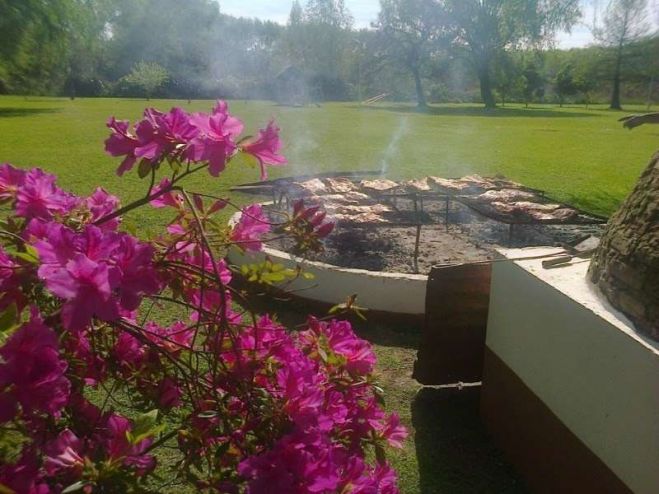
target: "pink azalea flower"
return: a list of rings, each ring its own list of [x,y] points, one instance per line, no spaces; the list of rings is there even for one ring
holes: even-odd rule
[[[191,145],[185,156],[194,161],[209,161],[209,174],[216,177],[225,168],[227,160],[235,151],[237,147],[235,141],[244,128],[241,121],[229,114],[227,102],[219,101],[210,116],[203,113],[194,114],[191,119],[191,123],[198,129],[199,133],[197,137],[191,141]]]
[[[284,402],[284,409],[293,422],[301,426],[315,424],[324,401],[324,395],[318,373],[308,360],[299,358],[298,362],[287,362],[277,373],[278,386],[283,395]]]
[[[13,199],[15,198],[19,187],[24,183],[25,171],[15,168],[8,163],[4,164],[0,165],[0,202]]]
[[[324,238],[331,234],[335,227],[335,223],[332,222],[328,222],[319,227],[316,231],[317,236],[320,238]]]
[[[0,394],[3,398],[0,405],[0,422],[10,420],[16,412],[16,405],[20,405],[24,414],[28,417],[40,412],[59,417],[61,410],[67,402],[70,392],[70,383],[64,375],[68,365],[64,360],[60,359],[57,336],[51,329],[45,326],[38,315],[34,314],[31,321],[21,326],[0,349],[0,355],[4,361],[0,365]]]
[[[111,262],[119,269],[121,280],[118,284],[120,297],[119,302],[122,309],[129,311],[136,310],[139,306],[143,295],[155,293],[159,290],[160,286],[152,260],[155,251],[150,244],[144,243],[129,235],[121,235],[118,248],[112,255]]]
[[[376,362],[376,358],[371,346],[368,342],[356,336],[349,322],[333,320],[329,322],[321,322],[314,318],[310,318],[309,323],[309,329],[301,335],[303,340],[313,345],[318,345],[322,341],[326,341],[329,349],[339,356],[343,357],[345,369],[352,374],[357,375],[365,375],[372,372]]]
[[[158,388],[158,400],[160,405],[165,408],[172,408],[180,406],[182,403],[181,399],[182,393],[181,389],[176,382],[176,381],[171,378],[167,377],[161,381]]]
[[[5,463],[0,465],[0,485],[6,492],[20,494],[49,494],[52,492],[49,486],[41,481],[41,475],[36,457],[32,450],[26,449],[23,452],[18,462],[14,464]]]
[[[156,459],[152,456],[145,453],[146,449],[152,444],[153,440],[150,438],[143,439],[136,444],[131,444],[128,440],[127,435],[132,429],[130,422],[127,418],[117,414],[112,414],[108,420],[106,426],[105,439],[104,444],[108,457],[112,460],[122,460],[123,466],[134,468],[139,476],[142,476],[154,469],[156,465]]]
[[[44,462],[44,467],[48,475],[55,475],[61,472],[67,472],[72,470],[80,472],[84,465],[84,460],[80,453],[82,446],[81,440],[69,429],[65,429],[56,438],[45,445],[44,450],[45,457]]]
[[[83,379],[85,384],[89,386],[94,386],[106,377],[107,363],[105,356],[95,351],[91,344],[89,330],[77,331],[74,335],[69,334],[63,341],[63,346],[68,354],[74,357],[70,361],[71,370],[73,374]]]
[[[111,300],[112,288],[116,283],[111,282],[111,277],[118,276],[115,270],[104,263],[95,262],[82,254],[77,254],[60,269],[45,278],[46,286],[52,293],[67,301],[62,308],[62,319],[66,327],[73,330],[81,330],[85,328],[95,314],[102,320],[111,321],[119,318],[118,306]],[[43,272],[40,268],[39,273],[43,278]]]
[[[383,465],[378,465],[375,469],[373,476],[376,486],[376,492],[379,494],[398,494],[399,491],[396,485],[397,478],[396,473],[387,463]]]
[[[293,216],[292,221],[294,225],[299,228],[303,228],[310,234],[314,234],[319,239],[327,237],[333,230],[336,225],[332,222],[325,222],[327,214],[322,210],[320,205],[306,206],[304,199],[298,199],[293,204]]]
[[[93,223],[118,209],[120,205],[120,201],[118,197],[110,194],[101,187],[97,187],[96,189],[89,197],[85,198],[84,203],[91,214],[91,223]],[[114,230],[118,228],[120,222],[120,218],[115,218],[104,223],[99,227],[103,229]]]
[[[163,113],[151,108],[145,110],[142,120],[135,125],[135,134],[131,133],[129,129],[130,125],[128,121],[118,121],[113,117],[106,123],[112,134],[105,142],[106,152],[113,156],[125,156],[116,173],[121,176],[132,168],[138,160],[145,160],[152,163],[157,163],[169,154],[175,154],[184,149],[196,135],[198,131],[190,122],[190,115],[180,108],[174,108],[167,113]]]
[[[112,351],[113,356],[121,365],[130,367],[132,369],[136,369],[142,366],[146,357],[147,349],[143,344],[132,335],[123,331],[118,337]]]
[[[24,217],[29,219],[33,218],[50,219],[57,214],[64,214],[72,210],[76,205],[77,201],[72,195],[64,192],[55,185],[56,177],[45,173],[40,169],[36,168],[27,172],[24,177],[24,181],[19,188],[16,195],[17,199],[15,207],[16,215]]]
[[[162,194],[148,202],[152,207],[157,208],[171,207],[179,209],[183,206],[184,199],[182,195],[171,191]],[[156,186],[155,186],[151,193],[152,196],[167,188],[171,185],[171,181],[167,178],[165,178]]]
[[[8,255],[2,247],[0,247],[0,309],[3,309],[12,303],[17,303],[18,307],[23,305],[23,298],[19,290],[19,282],[17,273],[20,266]]]
[[[262,180],[267,179],[267,174],[265,165],[281,165],[287,163],[286,158],[278,153],[282,146],[279,136],[279,129],[274,123],[274,121],[270,121],[265,129],[260,130],[258,138],[246,144],[242,145],[242,150],[247,153],[253,155],[259,162],[261,169],[261,176]]]
[[[80,331],[85,328],[94,316],[106,321],[116,320],[123,313],[137,309],[143,294],[157,292],[159,285],[152,263],[153,248],[126,234],[106,231],[88,224],[82,232],[77,233],[59,224],[51,224],[46,227],[45,237],[33,244],[39,253],[41,264],[37,273],[50,291],[65,301],[62,310],[62,321],[68,329]]]
[[[145,336],[153,342],[171,354],[176,355],[184,349],[190,348],[191,343],[194,336],[194,327],[190,327],[185,323],[181,321],[177,321],[172,325],[168,327],[162,327],[152,321],[145,324]]]
[[[134,152],[141,142],[129,131],[130,123],[127,121],[119,121],[112,117],[107,121],[107,127],[111,130],[111,134],[105,142],[105,151],[113,157],[126,156],[117,170],[117,175],[121,176],[127,171],[132,169],[137,160]]]
[[[392,413],[389,417],[384,426],[380,432],[382,437],[392,446],[398,448],[402,448],[404,440],[407,438],[408,434],[406,428],[400,424],[400,419],[397,413]]]
[[[262,247],[261,239],[262,235],[270,231],[271,227],[261,205],[257,204],[253,204],[243,209],[239,219],[235,225],[231,234],[231,241],[244,250],[253,251],[260,251]]]
[[[261,455],[248,458],[241,463],[238,470],[241,475],[249,480],[246,491],[249,494],[263,494],[275,492],[298,493],[317,493],[336,492],[341,479],[335,448],[328,439],[314,432],[306,433],[297,431],[282,438],[272,449]]]
[[[163,113],[151,108],[145,111],[143,120],[136,124],[136,131],[140,144],[135,149],[135,156],[139,159],[145,159],[151,162],[156,162],[176,150],[180,146],[184,147],[197,135],[197,129],[190,123],[190,115],[180,108],[173,108],[167,113]]]

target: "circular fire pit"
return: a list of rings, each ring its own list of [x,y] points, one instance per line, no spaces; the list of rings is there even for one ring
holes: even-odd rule
[[[570,245],[599,232],[601,219],[589,216],[571,207],[551,202],[542,192],[502,179],[487,179],[477,176],[449,179],[433,177],[399,183],[384,179],[366,180],[335,176],[294,179],[241,185],[235,189],[250,193],[270,193],[274,200],[263,204],[266,210],[290,211],[293,201],[302,198],[306,204],[319,204],[337,223],[337,228],[325,242],[325,251],[302,258],[295,255],[294,247],[288,240],[275,238],[262,253],[255,255],[235,251],[230,253],[229,262],[238,265],[263,261],[266,257],[289,268],[299,267],[315,276],[312,281],[302,278],[286,283],[286,289],[297,297],[329,305],[345,302],[353,294],[358,295],[356,305],[377,313],[416,315],[424,315],[428,275],[435,266],[450,266],[496,259],[498,246]]]

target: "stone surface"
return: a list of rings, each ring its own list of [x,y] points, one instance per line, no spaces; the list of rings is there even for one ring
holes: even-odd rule
[[[610,220],[599,246],[592,259],[589,271],[590,280],[597,285],[612,305],[621,311],[633,321],[637,330],[659,341],[659,151],[653,157],[630,195]]]

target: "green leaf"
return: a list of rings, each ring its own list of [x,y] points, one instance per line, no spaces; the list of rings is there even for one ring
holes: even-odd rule
[[[318,347],[318,349],[317,350],[319,355],[322,360],[322,361],[327,363],[328,359],[328,356],[326,352],[322,347]]]
[[[379,464],[385,464],[386,462],[386,454],[385,449],[379,444],[375,446],[375,452],[376,460],[377,460]]]
[[[64,494],[75,492],[80,490],[84,488],[87,484],[87,482],[81,480],[71,484],[63,490],[61,492]]]
[[[182,166],[180,162],[176,160],[171,160],[173,161],[169,161],[169,163],[170,167],[175,174],[178,174],[180,171]]]
[[[20,323],[19,317],[19,313],[15,302],[6,308],[0,315],[0,333],[9,332],[16,328]]]
[[[31,264],[35,264],[39,262],[39,255],[37,250],[33,246],[29,245],[25,245],[25,252],[16,252],[12,253],[12,255]]]
[[[138,175],[141,179],[142,178],[146,177],[151,172],[152,168],[152,163],[144,159],[140,161],[138,168]]]
[[[25,245],[26,253],[38,260],[39,258],[39,254],[37,250],[34,246],[27,244]]]
[[[132,444],[136,444],[147,438],[156,434],[162,428],[158,426],[157,427],[158,411],[159,410],[155,409],[151,411],[140,415],[134,420],[132,430],[127,434],[129,440]]]
[[[13,489],[9,489],[9,488],[1,484],[0,485],[0,494],[15,494],[15,492]]]
[[[244,152],[240,152],[235,154],[231,161],[235,161],[238,166],[244,166],[252,168],[258,168],[259,164],[258,160],[252,155]]]
[[[221,444],[216,448],[214,455],[216,459],[219,459],[223,457],[228,451],[231,445],[231,443],[230,442],[226,442]]]
[[[330,314],[335,314],[342,311],[346,309],[346,304],[342,303],[340,304],[338,304],[330,308],[328,312]]]
[[[363,312],[367,310],[367,309],[362,308],[353,306],[353,310],[356,315],[361,319],[364,321],[367,321],[367,319]]]

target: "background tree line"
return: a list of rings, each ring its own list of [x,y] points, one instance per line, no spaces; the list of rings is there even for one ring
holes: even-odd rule
[[[328,100],[362,100],[382,94],[399,101],[413,100],[422,108],[429,102],[482,102],[488,107],[509,102],[595,103],[607,101],[616,109],[624,102],[655,102],[659,95],[659,38],[647,18],[652,13],[646,0],[609,0],[592,29],[597,42],[586,48],[559,50],[551,47],[556,31],[572,28],[581,19],[580,0],[380,0],[380,14],[370,29],[355,29],[353,19],[343,0],[293,0],[287,25],[253,19],[235,18],[221,13],[220,4],[213,0],[186,0],[184,8],[178,0],[0,0],[0,93],[93,96],[274,99],[284,103],[299,104]]]

